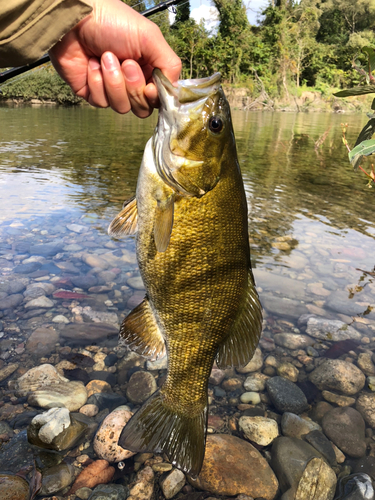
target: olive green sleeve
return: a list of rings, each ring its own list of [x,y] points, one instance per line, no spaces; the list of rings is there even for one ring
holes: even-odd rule
[[[82,0],[0,0],[0,68],[12,66],[18,66],[32,62],[40,57],[61,39],[66,33],[91,12],[92,8]]]

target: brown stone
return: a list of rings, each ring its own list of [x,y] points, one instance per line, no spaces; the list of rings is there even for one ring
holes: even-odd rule
[[[26,480],[18,476],[9,474],[1,473],[0,476],[0,496],[1,500],[29,500],[29,486]]]
[[[32,333],[27,341],[26,346],[26,350],[30,352],[36,356],[46,356],[50,354],[55,350],[55,346],[59,339],[59,335],[54,328],[38,328]]]
[[[89,397],[94,394],[101,393],[111,393],[113,392],[111,386],[108,382],[96,379],[91,381],[86,385],[87,395]]]
[[[202,469],[197,479],[189,479],[192,485],[198,488],[220,496],[236,496],[240,494],[245,494],[254,498],[261,497],[267,500],[273,500],[278,490],[278,482],[275,475],[265,459],[251,444],[232,435],[217,434],[208,436],[205,457]]]
[[[83,487],[93,488],[99,484],[106,484],[111,481],[114,475],[115,471],[114,467],[110,466],[106,460],[96,460],[96,461],[87,466],[79,475],[72,486],[67,495],[72,495],[79,489]]]

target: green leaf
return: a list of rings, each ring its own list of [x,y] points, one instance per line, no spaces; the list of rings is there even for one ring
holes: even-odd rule
[[[350,151],[349,155],[349,160],[352,164],[355,169],[359,164],[364,156],[368,156],[374,153],[375,151],[375,140],[367,140],[362,142]]]
[[[368,140],[372,138],[372,137],[375,132],[375,118],[371,118],[367,123],[360,133],[355,144],[353,149],[361,143]]]
[[[375,50],[371,47],[363,47],[362,50],[363,53],[367,54],[368,58],[369,69],[370,71],[371,72],[375,70]]]
[[[347,89],[333,94],[334,96],[339,97],[346,97],[351,96],[362,95],[371,93],[375,93],[375,85],[367,85],[365,86],[355,87],[351,89]]]

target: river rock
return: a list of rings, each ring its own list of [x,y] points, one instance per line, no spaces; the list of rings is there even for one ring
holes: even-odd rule
[[[260,348],[258,347],[257,347],[251,360],[248,364],[243,367],[237,368],[236,370],[240,373],[246,374],[247,373],[254,372],[258,370],[260,370],[263,365],[263,356]]]
[[[336,290],[327,298],[326,304],[328,308],[334,311],[345,315],[354,316],[358,314],[364,313],[367,307],[357,303],[352,299],[348,299],[348,292],[341,290]]]
[[[15,308],[23,302],[24,298],[22,294],[14,294],[6,297],[0,300],[0,310],[13,309]]]
[[[364,386],[366,380],[365,376],[360,369],[351,363],[342,360],[334,359],[327,359],[321,364],[309,375],[309,379],[321,390],[329,389],[341,392],[347,395],[353,395],[359,392]]]
[[[332,500],[334,496],[336,488],[336,474],[322,458],[313,458],[308,463],[300,479],[295,496],[295,500]]]
[[[244,434],[244,437],[248,440],[257,444],[261,446],[267,446],[279,435],[279,431],[278,426],[276,421],[272,419],[259,416],[249,417],[251,416],[244,416],[240,418],[238,423],[240,431]]]
[[[372,485],[371,478],[366,474],[361,473],[357,473],[342,477],[339,481],[338,488],[338,493],[334,500],[374,500],[375,496],[374,489]]]
[[[24,397],[30,392],[32,392],[42,387],[58,384],[62,382],[69,382],[66,378],[61,376],[58,372],[55,367],[49,364],[43,364],[29,370],[15,382],[15,389],[17,397]]]
[[[161,485],[162,490],[165,497],[168,500],[172,498],[182,489],[185,484],[185,476],[183,472],[177,469],[175,469],[171,472],[162,480]]]
[[[316,449],[325,459],[331,466],[337,466],[335,451],[332,444],[323,433],[319,430],[313,430],[303,437],[304,439]]]
[[[86,275],[72,276],[70,279],[74,286],[81,288],[86,290],[92,287],[96,286],[98,281],[96,277],[90,274]]]
[[[256,498],[261,497],[267,500],[274,500],[278,489],[278,482],[272,470],[266,461],[261,455],[251,444],[232,435],[217,434],[208,436],[204,461],[202,469],[197,479],[188,478],[193,486],[219,496],[233,496],[244,494]]]
[[[311,460],[316,458],[320,459],[322,458],[319,452],[306,442],[296,438],[286,437],[278,437],[273,443],[271,452],[272,456],[271,463],[272,468],[278,477],[281,491],[284,494],[282,498],[288,500],[297,498],[295,495],[299,486],[301,479],[308,464]],[[316,500],[332,500],[333,494],[330,498],[325,496],[320,497],[302,496],[298,500],[311,500],[312,497]],[[326,476],[325,473],[321,479],[319,473],[316,476],[316,483],[320,483]]]
[[[247,377],[243,385],[246,390],[252,392],[252,391],[259,392],[264,391],[266,386],[266,382],[269,378],[269,377],[261,373],[253,373],[253,374]]]
[[[23,291],[26,287],[28,282],[28,278],[19,278],[21,279],[17,279],[10,281],[2,281],[0,284],[0,292],[4,292],[9,295],[16,294],[17,294]]]
[[[73,415],[71,416],[67,408],[51,408],[49,411],[35,416],[28,428],[28,438],[29,442],[42,448],[60,451],[73,447],[77,441],[81,438],[87,427],[85,423],[78,420]]]
[[[130,489],[128,500],[150,500],[153,495],[154,485],[154,472],[150,466],[146,466],[146,467],[137,473],[135,481]]]
[[[136,371],[131,377],[129,381],[126,394],[128,399],[132,402],[136,404],[142,403],[152,395],[157,389],[157,385],[155,379],[151,373],[143,371]]]
[[[288,362],[284,362],[279,364],[276,369],[278,375],[292,382],[296,382],[298,381],[298,377],[299,371],[293,364]]]
[[[98,457],[106,460],[110,463],[119,462],[124,460],[134,455],[135,453],[125,449],[118,445],[118,441],[123,428],[130,419],[133,414],[128,411],[120,408],[112,412],[105,418],[97,432],[94,439],[94,450]]]
[[[25,309],[50,308],[54,306],[54,302],[52,301],[47,297],[43,295],[40,295],[42,296],[36,298],[29,301],[25,304]]]
[[[68,340],[70,344],[78,344],[87,345],[88,343],[93,344],[105,340],[118,334],[118,329],[116,326],[106,323],[71,323],[64,328],[60,333],[60,337]]]
[[[299,414],[307,409],[308,405],[306,397],[300,388],[292,382],[281,377],[277,376],[267,380],[266,385],[269,397],[276,409],[282,413],[289,412]]]
[[[358,367],[362,370],[363,373],[368,376],[372,376],[375,375],[375,366],[373,362],[372,361],[372,354],[370,353],[360,353],[357,360]]]
[[[52,283],[42,282],[37,282],[31,284],[27,286],[27,292],[31,290],[42,290],[44,293],[44,295],[51,295],[56,289],[56,288]]]
[[[11,375],[19,368],[19,364],[17,363],[10,363],[1,368],[0,371],[0,382],[1,382],[6,379]]]
[[[334,341],[334,342],[348,339],[361,340],[361,334],[352,327],[341,321],[337,320],[330,320],[313,316],[308,319],[307,324],[306,333],[312,337],[322,340]]]
[[[305,304],[304,304],[299,300],[289,299],[285,297],[281,297],[275,296],[269,293],[262,293],[262,304],[266,311],[272,314],[290,319],[296,320],[301,316],[306,314],[309,312]]]
[[[88,498],[88,500],[126,500],[129,495],[129,490],[127,487],[120,484],[115,484],[107,484],[105,485],[101,484],[95,487],[95,488],[92,492]]]
[[[41,263],[37,262],[30,262],[32,263],[24,264],[20,264],[16,266],[13,270],[14,273],[21,274],[30,274],[40,269],[42,265]]]
[[[106,460],[96,460],[88,465],[78,476],[72,486],[67,495],[72,495],[79,489],[83,487],[93,488],[99,484],[105,484],[111,481],[114,475],[115,471],[114,467],[110,466]]]
[[[338,395],[329,391],[323,390],[322,393],[323,398],[327,401],[335,404],[342,407],[343,406],[351,406],[355,404],[355,398],[347,397],[349,396]]]
[[[310,337],[306,335],[290,333],[279,333],[274,335],[274,340],[276,344],[282,347],[287,348],[292,350],[303,349],[316,343],[316,341]]]
[[[285,412],[282,417],[281,422],[281,430],[283,435],[286,436],[293,437],[301,439],[306,435],[312,431],[321,429],[319,425],[313,421],[309,419],[304,419],[293,413]]]
[[[52,242],[50,243],[46,243],[34,245],[31,246],[29,252],[32,255],[37,255],[46,257],[49,256],[53,256],[62,251],[63,245],[62,243],[58,243]]]
[[[99,256],[98,255],[90,254],[84,254],[82,257],[83,262],[84,262],[88,265],[93,268],[98,268],[104,270],[109,268],[110,266],[108,262]]]
[[[370,427],[375,428],[375,393],[363,393],[357,398],[356,408],[360,413]]]
[[[39,406],[43,408],[64,407],[71,411],[78,411],[86,402],[88,397],[86,389],[82,382],[76,381],[69,381],[43,387],[36,390],[29,396],[28,401],[29,404]]]
[[[38,494],[41,495],[52,495],[59,492],[65,488],[70,485],[73,480],[74,476],[74,466],[64,462],[60,464],[43,470],[42,475],[42,487]]]
[[[5,473],[0,473],[0,498],[3,500],[29,500],[29,485],[27,481],[19,476]]]
[[[74,223],[70,223],[72,224],[67,224],[66,226],[68,230],[78,234],[81,234],[86,232],[90,229],[86,226]]]
[[[33,331],[26,343],[26,350],[36,356],[46,356],[52,353],[55,349],[56,344],[59,339],[59,335],[54,329],[50,328],[39,328]]]
[[[358,458],[364,456],[366,451],[365,432],[365,423],[360,413],[351,407],[344,407],[342,408],[335,408],[326,413],[322,420],[322,427],[325,434],[338,448],[351,457]]]

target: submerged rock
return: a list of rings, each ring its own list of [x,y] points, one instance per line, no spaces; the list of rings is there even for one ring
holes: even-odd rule
[[[270,444],[279,434],[278,426],[276,421],[272,419],[259,416],[249,417],[251,416],[244,416],[239,419],[239,427],[240,431],[244,433],[245,438],[261,446],[266,446]]]
[[[125,449],[118,445],[118,441],[123,428],[132,416],[132,413],[124,409],[118,408],[107,416],[103,421],[94,438],[94,450],[98,457],[106,460],[110,463],[119,462],[124,460],[134,455],[135,453]]]
[[[96,486],[88,498],[88,500],[126,500],[129,495],[129,490],[127,487],[120,484],[115,484],[106,484],[105,485],[101,484]],[[83,498],[81,495],[79,498]]]
[[[371,479],[367,474],[357,473],[342,477],[338,484],[338,493],[334,500],[375,500],[375,494]]]
[[[137,473],[135,481],[130,488],[128,500],[150,500],[153,495],[154,487],[154,473],[151,467],[147,466]]]
[[[185,476],[183,472],[177,469],[175,469],[163,479],[161,483],[161,487],[164,495],[167,500],[173,498],[183,487],[185,483]]]
[[[20,397],[24,397],[29,393],[34,391],[42,387],[61,383],[62,382],[68,382],[68,379],[61,376],[58,372],[55,367],[49,364],[43,364],[29,370],[15,382],[15,388],[16,394]]]
[[[273,500],[278,490],[278,482],[271,468],[259,452],[249,443],[234,436],[218,434],[208,436],[205,457],[202,469],[197,479],[189,479],[193,486],[220,496],[233,496],[244,494],[256,498],[261,497],[267,500]]]
[[[40,491],[39,490],[39,495],[52,495],[59,492],[71,484],[73,480],[74,476],[74,470],[73,466],[64,462],[60,464],[43,470],[42,475],[42,487]]]
[[[375,393],[362,393],[358,398],[356,404],[356,408],[361,414],[367,423],[370,427],[375,428]]]
[[[299,414],[307,409],[308,405],[306,397],[300,388],[292,382],[281,377],[277,376],[267,380],[266,385],[268,393],[272,402],[278,411],[282,412],[289,412]]]
[[[78,411],[86,402],[88,397],[86,389],[82,382],[76,381],[71,381],[67,382],[63,382],[44,387],[36,390],[29,396],[28,401],[29,404],[39,406],[43,408],[64,407],[68,408],[69,411]]]
[[[327,359],[309,375],[309,379],[321,390],[329,389],[341,392],[347,395],[353,395],[359,392],[364,387],[366,379],[365,376],[359,368],[351,363],[342,360],[334,359]]]
[[[362,457],[366,452],[365,429],[365,424],[360,413],[351,407],[344,407],[342,408],[335,408],[327,412],[322,419],[322,424],[323,430],[326,435],[338,448],[351,457]]]
[[[335,341],[333,342],[349,339],[361,340],[361,334],[352,327],[341,321],[337,320],[328,320],[324,318],[320,318],[313,316],[308,319],[307,324],[306,333],[312,337],[323,340]]]
[[[59,335],[54,329],[50,328],[38,328],[32,332],[26,343],[26,350],[30,352],[32,355],[39,356],[45,356],[50,354],[54,350],[57,343],[59,339]]]
[[[27,481],[19,476],[5,473],[0,473],[0,498],[3,500],[29,500],[29,485]]]
[[[68,493],[70,495],[74,494],[77,490],[83,487],[93,488],[99,484],[105,484],[111,481],[114,475],[115,471],[114,467],[110,466],[106,460],[96,460],[88,465],[78,476],[72,486]]]

